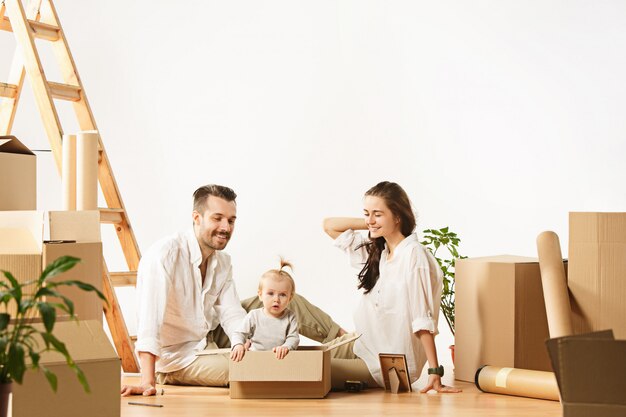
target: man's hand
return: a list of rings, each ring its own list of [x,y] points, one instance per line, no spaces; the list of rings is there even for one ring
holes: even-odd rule
[[[279,359],[283,359],[289,352],[289,348],[285,346],[278,346],[273,348],[273,352],[276,354],[276,358]]]
[[[441,376],[434,374],[429,375],[428,384],[419,392],[425,393],[432,389],[440,393],[457,393],[463,391],[453,387],[443,385],[441,382]]]
[[[147,396],[151,396],[156,395],[156,388],[151,384],[144,384],[137,386],[127,385],[123,385],[121,389],[121,396],[140,395]]]
[[[237,345],[231,350],[230,359],[236,362],[238,362],[242,360],[245,354],[246,349],[244,345],[238,344],[240,345]]]

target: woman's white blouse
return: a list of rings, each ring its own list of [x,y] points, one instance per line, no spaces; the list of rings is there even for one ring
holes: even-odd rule
[[[411,383],[415,382],[419,377],[426,361],[426,356],[421,343],[415,333],[423,329],[437,335],[439,308],[443,284],[443,274],[432,254],[420,244],[416,234],[411,234],[397,245],[392,260],[387,260],[388,251],[386,246],[381,255],[379,280],[368,294],[364,293],[354,314],[355,330],[363,335],[355,342],[354,353],[365,361],[371,374],[380,386],[384,386],[378,355],[380,353],[406,354]],[[367,259],[366,247],[358,247],[370,240],[354,230],[347,230],[335,239],[335,245],[349,254],[352,266],[361,270]]]

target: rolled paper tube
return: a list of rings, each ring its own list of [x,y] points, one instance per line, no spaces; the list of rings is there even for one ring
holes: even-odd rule
[[[77,179],[76,184],[76,206],[78,210],[97,210],[98,184],[98,155],[97,151],[98,145],[98,133],[94,131],[89,132],[80,132],[77,137],[77,168],[76,175]]]
[[[557,382],[554,373],[550,372],[491,366],[483,366],[476,371],[475,378],[476,386],[483,392],[526,397],[533,398],[559,401],[559,392]]]
[[[62,145],[62,204],[63,210],[76,210],[76,135],[64,135]]]
[[[571,309],[567,284],[559,240],[558,236],[553,232],[547,231],[538,235],[537,240],[537,245],[543,291],[550,337],[552,338],[564,336],[568,336],[573,334],[572,326]]]

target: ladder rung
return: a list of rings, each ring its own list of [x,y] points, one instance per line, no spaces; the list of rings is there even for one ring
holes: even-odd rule
[[[12,32],[12,28],[9,20],[7,16],[5,16],[1,19],[0,20],[0,30],[6,31],[8,32]]]
[[[0,82],[0,97],[3,97],[11,99],[15,98],[17,95],[17,87],[16,85],[4,83]]]
[[[56,26],[32,20],[28,20],[32,30],[33,34],[36,38],[52,41],[57,41],[60,37],[60,29]],[[7,16],[4,16],[0,21],[0,30],[12,32],[12,27],[10,22]]]
[[[116,224],[121,223],[124,219],[124,210],[120,208],[99,208],[100,214],[100,222],[107,224]]]
[[[47,82],[50,89],[50,92],[53,98],[71,101],[80,101],[81,97],[80,95],[81,89],[79,86],[75,86],[53,82]]]
[[[135,286],[137,278],[137,271],[129,271],[127,272],[110,272],[109,275],[111,282],[114,287],[131,286]]]

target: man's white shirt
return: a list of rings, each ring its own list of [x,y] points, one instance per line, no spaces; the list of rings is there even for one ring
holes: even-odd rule
[[[203,349],[207,346],[206,334],[221,324],[229,338],[246,314],[240,303],[232,276],[232,268],[229,255],[221,251],[215,251],[210,257],[203,285],[199,267],[202,260],[200,248],[193,229],[160,240],[154,244],[142,258],[139,267],[137,281],[138,309],[138,330],[135,350],[151,353],[158,357],[155,368],[157,372],[171,372],[187,367],[196,359],[195,352]]]

